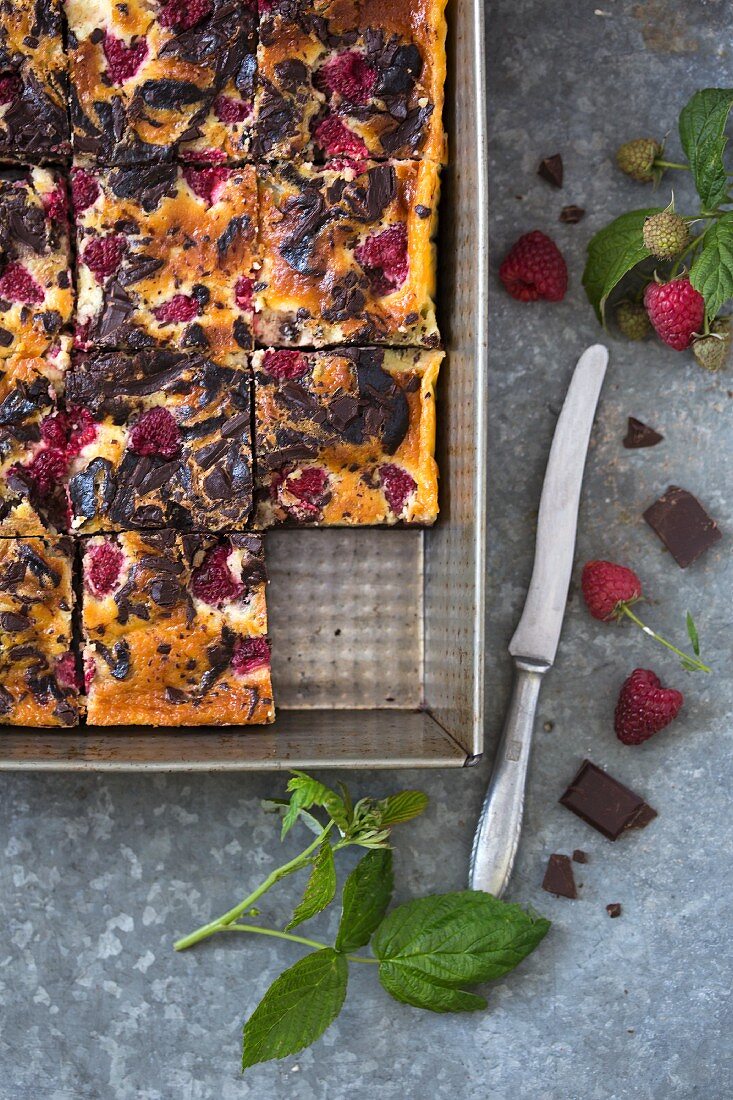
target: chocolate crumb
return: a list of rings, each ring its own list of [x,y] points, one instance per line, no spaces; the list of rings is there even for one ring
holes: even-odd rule
[[[664,437],[654,429],[631,415],[628,419],[627,433],[623,440],[623,446],[628,449],[637,449],[650,447],[654,446],[663,441]]]
[[[545,158],[540,163],[537,174],[548,183],[557,188],[561,188],[563,184],[563,164],[561,154],[555,154]]]
[[[622,912],[622,907],[620,903],[616,902],[614,903],[610,903],[606,905],[606,910],[610,918],[616,918],[620,916]]]
[[[588,859],[587,854],[584,850],[577,849],[573,851],[572,859],[575,862],[583,864],[588,864]]]
[[[559,216],[559,222],[567,224],[577,224],[585,217],[585,209],[573,204],[563,207]]]
[[[562,854],[552,854],[549,858],[542,886],[545,891],[553,894],[571,899],[577,899],[577,892],[570,858]]]

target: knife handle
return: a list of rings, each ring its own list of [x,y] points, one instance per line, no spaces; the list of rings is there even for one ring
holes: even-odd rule
[[[492,773],[475,834],[470,866],[470,887],[501,897],[510,878],[521,835],[526,780],[536,709],[543,676],[550,666],[546,663],[514,658],[515,672],[512,693]]]

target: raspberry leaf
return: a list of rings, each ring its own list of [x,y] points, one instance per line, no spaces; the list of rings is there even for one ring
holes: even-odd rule
[[[729,113],[733,104],[733,89],[708,88],[696,92],[679,115],[679,132],[682,146],[687,157],[697,190],[704,208],[711,210],[718,206],[726,197],[728,185],[723,155],[727,142],[725,129]]]
[[[343,888],[342,903],[342,914],[335,945],[338,951],[351,952],[366,944],[382,920],[391,899],[393,888],[392,853],[390,849],[374,849],[367,852],[347,878]]]
[[[644,223],[649,216],[661,212],[661,208],[648,208],[623,214],[601,230],[592,238],[588,246],[588,256],[582,280],[584,288],[600,322],[605,324],[605,308],[608,297],[624,276],[643,260],[648,258],[651,254],[644,244],[643,235]]]
[[[281,839],[285,837],[298,819],[302,810],[308,810],[313,806],[322,807],[326,810],[339,828],[344,832],[348,825],[348,815],[343,800],[332,790],[313,778],[299,771],[294,771],[286,789],[291,795],[290,804],[282,822]]]
[[[295,909],[292,918],[284,928],[289,932],[303,922],[318,914],[330,904],[335,895],[337,882],[333,851],[328,839],[324,839],[313,861],[310,875],[301,901]]]
[[[381,825],[390,826],[411,820],[424,812],[428,803],[428,798],[423,792],[415,790],[404,790],[395,795],[387,797],[379,802],[378,806],[381,813]]]
[[[394,963],[381,963],[379,973],[380,983],[396,1001],[435,1012],[474,1011],[487,1008],[488,1002],[484,997],[465,990],[451,988],[411,967]]]
[[[688,635],[694,652],[696,656],[700,657],[700,648],[699,637],[695,622],[690,612],[688,610],[686,616],[686,623]]]
[[[733,296],[733,213],[726,213],[709,226],[704,235],[703,244],[690,269],[690,283],[704,296],[708,318],[714,318],[727,300]]]

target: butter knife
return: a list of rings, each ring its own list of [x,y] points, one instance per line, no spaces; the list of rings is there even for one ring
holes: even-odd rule
[[[514,663],[513,688],[492,773],[475,834],[470,867],[470,887],[501,897],[511,876],[521,832],[526,781],[535,716],[543,676],[554,663],[562,627],[573,561],[581,486],[592,425],[608,362],[608,349],[602,345],[594,345],[585,350],[575,368],[555,430],[541,494],[533,570],[524,609],[508,648]]]

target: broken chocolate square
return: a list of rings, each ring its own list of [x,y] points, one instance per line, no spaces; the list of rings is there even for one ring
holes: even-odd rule
[[[623,440],[623,446],[628,449],[637,449],[650,447],[654,446],[663,441],[664,437],[654,429],[631,415],[628,419],[628,424],[627,433]]]
[[[569,205],[562,208],[559,218],[559,222],[566,224],[576,224],[584,218],[585,214],[585,209],[575,205]]]
[[[685,569],[722,537],[716,522],[711,518],[696,498],[688,491],[676,486],[670,486],[664,494],[644,512],[643,517],[670,552],[680,567]]]
[[[573,850],[572,859],[576,863],[586,864],[588,861],[587,853],[584,851],[579,849]]]
[[[577,893],[571,860],[568,856],[561,854],[552,854],[549,858],[542,886],[545,891],[560,896],[572,899],[577,899]]]
[[[644,827],[656,816],[656,811],[637,794],[590,761],[586,759],[559,801],[588,824],[611,840],[615,840],[627,829]]]
[[[606,906],[606,910],[610,918],[616,918],[620,916],[622,912],[622,907],[620,903],[616,902],[617,903],[610,903]]]
[[[537,174],[548,183],[557,188],[561,188],[563,183],[563,164],[561,154],[555,154],[542,160],[539,166]]]

